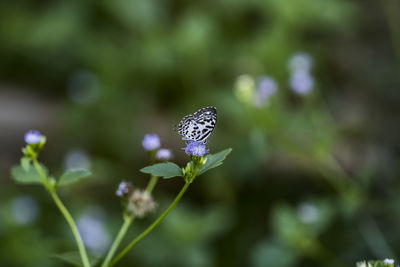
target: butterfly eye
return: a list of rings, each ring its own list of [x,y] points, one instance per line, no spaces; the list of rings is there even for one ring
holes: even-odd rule
[[[209,137],[213,130],[216,124],[217,116],[217,111],[215,107],[207,107],[201,109],[197,111],[192,115],[191,114],[184,117],[180,122],[178,126],[178,132],[182,137],[183,140],[188,140],[199,141],[205,143],[207,138]]]

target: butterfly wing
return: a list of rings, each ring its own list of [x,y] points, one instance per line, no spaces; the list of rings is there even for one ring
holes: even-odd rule
[[[201,109],[197,111],[192,115],[188,115],[184,117],[181,121],[178,126],[178,132],[183,136],[182,140],[192,140],[201,142],[205,143],[207,139],[213,130],[215,126],[217,118],[217,111],[215,107],[207,107]]]

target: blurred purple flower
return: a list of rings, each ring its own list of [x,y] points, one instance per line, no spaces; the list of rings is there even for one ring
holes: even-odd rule
[[[300,70],[306,71],[310,71],[312,67],[313,63],[312,57],[307,53],[302,52],[298,52],[293,55],[292,56],[289,60],[288,66],[290,71],[293,72]]]
[[[122,197],[127,196],[132,192],[133,188],[133,187],[132,183],[124,181],[122,181],[119,185],[116,191],[116,195],[119,197]]]
[[[184,149],[186,154],[190,156],[190,155],[199,156],[199,157],[209,153],[209,151],[206,147],[204,143],[191,140],[191,141],[188,142],[186,147]]]
[[[172,159],[173,156],[171,150],[163,148],[162,148],[158,150],[156,154],[156,159],[163,161],[167,161],[171,159]]]
[[[40,132],[36,130],[31,130],[27,132],[24,137],[26,143],[31,144],[38,144],[40,141],[42,136]]]
[[[275,94],[278,88],[277,84],[274,79],[267,76],[265,76],[260,78],[257,88],[254,94],[253,95],[253,104],[258,107],[261,107],[267,104],[270,97]]]
[[[293,73],[292,74],[289,81],[290,87],[293,92],[300,95],[305,95],[311,92],[314,86],[314,80],[313,78],[308,71],[300,70],[298,70]]]
[[[159,135],[153,134],[146,134],[143,139],[142,144],[143,148],[147,151],[150,151],[155,150],[159,148],[161,144],[161,142],[158,136]]]

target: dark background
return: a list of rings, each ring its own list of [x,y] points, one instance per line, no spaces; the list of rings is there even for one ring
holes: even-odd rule
[[[174,127],[183,116],[206,106],[217,106],[218,123],[208,142],[212,153],[231,146],[234,150],[222,166],[198,178],[178,205],[162,224],[132,250],[119,266],[354,266],[357,260],[395,258],[400,248],[399,140],[400,84],[399,71],[400,47],[400,2],[393,0],[259,0],[182,1],[178,0],[14,1],[7,0],[0,4],[0,266],[67,266],[51,256],[75,250],[74,241],[65,221],[42,187],[17,185],[10,179],[9,168],[20,161],[24,133],[30,129],[40,130],[49,140],[39,159],[50,168],[51,175],[57,176],[70,164],[82,164],[92,170],[93,177],[59,192],[80,226],[92,254],[102,256],[122,223],[120,201],[115,195],[116,186],[123,179],[131,181],[138,187],[144,187],[149,178],[138,170],[149,164],[149,157],[140,145],[145,133],[158,133],[164,147],[172,149],[177,163],[182,167],[188,159],[181,149],[184,145]],[[267,75],[278,81],[279,89],[266,106],[259,108],[235,95],[235,82],[242,73],[257,77]],[[297,52],[307,52],[313,59],[312,75],[315,83],[312,93],[305,96],[294,95],[288,85],[288,60]],[[160,181],[153,195],[159,205],[156,213],[135,223],[126,241],[140,232],[168,205],[184,182],[178,179]]]

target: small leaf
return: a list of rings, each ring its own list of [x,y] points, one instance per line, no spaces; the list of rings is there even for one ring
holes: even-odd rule
[[[205,172],[222,164],[227,155],[232,151],[232,148],[229,148],[215,154],[209,155],[208,154],[206,163],[202,166],[200,168],[198,172],[198,176],[199,175]]]
[[[41,179],[39,174],[35,168],[31,166],[30,167],[27,172],[21,165],[14,165],[11,169],[11,173],[12,177],[16,182],[24,184],[30,184],[41,183]],[[41,164],[40,165],[45,175],[47,176],[47,170],[45,166]]]
[[[166,162],[168,163],[160,163],[145,167],[140,170],[141,172],[151,174],[158,177],[169,178],[170,178],[178,176],[184,176],[180,167],[174,163],[170,162]]]
[[[28,157],[22,157],[21,160],[21,167],[27,172],[29,171],[30,167],[30,163],[31,159]]]
[[[66,185],[77,182],[78,181],[91,175],[92,174],[89,170],[85,169],[79,169],[75,170],[67,170],[61,177],[58,183],[60,186]]]

